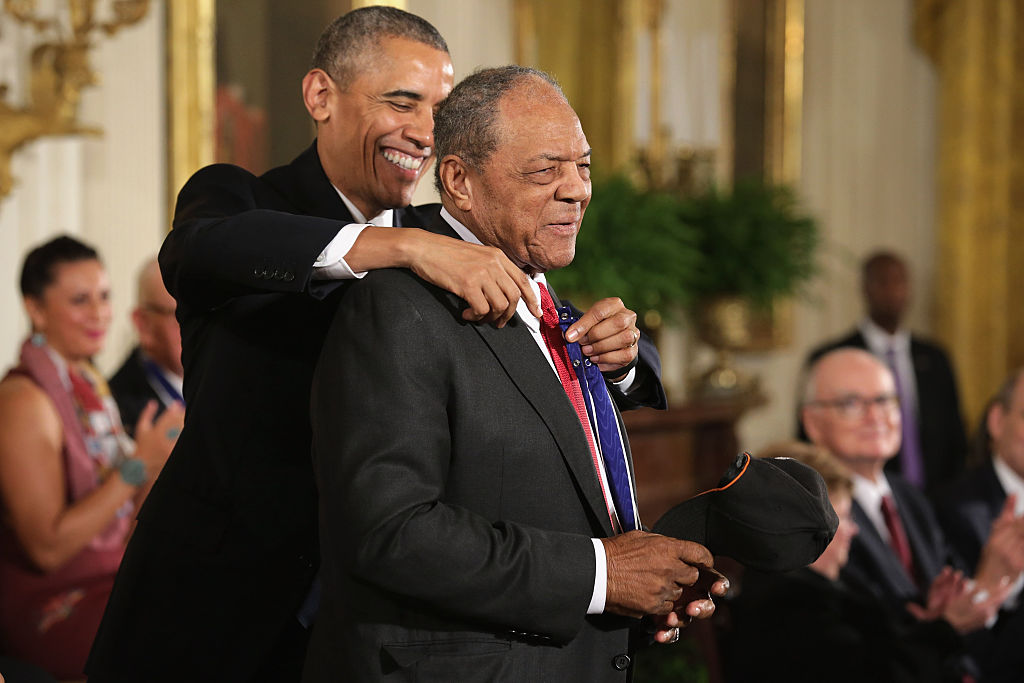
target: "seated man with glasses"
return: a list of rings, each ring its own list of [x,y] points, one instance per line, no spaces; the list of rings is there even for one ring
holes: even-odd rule
[[[855,590],[868,591],[885,600],[903,606],[918,619],[946,618],[961,634],[979,631],[993,618],[1009,586],[1003,579],[998,558],[1007,551],[994,545],[981,553],[984,558],[973,580],[952,568],[949,548],[927,500],[921,492],[898,475],[883,471],[885,464],[899,452],[901,437],[901,413],[893,378],[889,369],[871,353],[846,347],[824,355],[811,367],[802,405],[802,419],[811,441],[833,453],[853,474],[853,519],[861,530],[851,543],[849,560],[840,577]]]
[[[162,281],[157,259],[153,258],[145,263],[139,273],[136,306],[132,312],[132,320],[140,341],[108,383],[117,404],[126,430],[131,431],[149,400],[158,403],[157,416],[174,402],[183,402],[182,395],[183,372],[181,357],[181,332],[175,315],[176,301],[167,291]]]

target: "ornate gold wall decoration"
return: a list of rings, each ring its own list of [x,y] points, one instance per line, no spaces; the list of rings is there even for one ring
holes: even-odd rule
[[[963,404],[969,421],[975,420],[989,397],[1012,368],[1024,364],[1024,315],[1019,302],[1024,270],[1024,90],[1024,0],[916,0],[914,37],[935,63],[939,76],[938,238],[936,309],[937,332],[953,354],[961,385]]]
[[[168,228],[170,227],[178,191],[189,177],[198,169],[214,162],[214,95],[216,78],[214,64],[216,8],[215,0],[174,0],[167,2],[168,104]]]
[[[645,12],[657,11],[660,0],[561,0],[555,3],[544,0],[515,0],[513,7],[516,32],[516,63],[544,69],[557,79],[577,112],[594,152],[595,165],[607,171],[627,168],[635,159],[633,98],[636,90],[636,76],[634,67],[635,39],[641,29]]]
[[[122,28],[138,22],[146,15],[151,0],[111,0],[112,21],[98,21],[95,17],[96,0],[68,0],[65,17],[42,17],[38,15],[35,0],[4,0],[3,8],[7,15],[41,33],[54,36],[35,47],[29,56],[29,70],[27,104],[19,106],[8,103],[8,84],[0,84],[0,198],[9,194],[15,182],[11,172],[11,159],[14,152],[29,142],[44,136],[78,134],[98,135],[102,132],[98,128],[81,125],[76,119],[82,90],[100,82],[89,63],[90,36],[99,31],[110,37]]]

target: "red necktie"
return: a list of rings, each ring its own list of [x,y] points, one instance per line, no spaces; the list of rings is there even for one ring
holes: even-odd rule
[[[881,509],[885,523],[890,535],[890,544],[910,578],[916,583],[915,571],[911,549],[905,529],[900,518],[893,499],[889,495],[882,497]]]
[[[550,353],[563,388],[574,408],[583,428],[591,453],[594,466],[613,528],[616,528],[615,519],[610,502],[602,484],[598,454],[586,406],[578,378],[570,367],[570,361],[564,338],[558,323],[558,315],[552,299],[545,285],[541,284],[539,288],[543,316],[541,320],[541,334]]]

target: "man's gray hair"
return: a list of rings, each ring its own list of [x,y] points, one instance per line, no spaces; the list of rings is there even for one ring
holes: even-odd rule
[[[448,54],[448,46],[438,30],[430,23],[418,16],[393,7],[371,6],[351,11],[335,19],[321,34],[310,67],[322,69],[342,88],[347,88],[360,71],[373,63],[373,57],[379,52],[379,42],[383,37],[402,38],[422,43]]]
[[[475,171],[480,171],[498,146],[499,132],[497,123],[500,99],[529,79],[539,78],[552,86],[562,99],[568,101],[555,79],[543,71],[517,65],[509,65],[500,67],[480,69],[461,81],[441,104],[435,116],[434,129],[434,143],[436,155],[439,161],[449,155],[456,155]],[[440,177],[440,162],[435,167],[435,184],[439,193],[443,193]]]

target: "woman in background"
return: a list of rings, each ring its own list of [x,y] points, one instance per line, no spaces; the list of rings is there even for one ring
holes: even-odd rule
[[[154,423],[155,403],[147,407],[139,421],[134,444],[124,433],[115,404],[102,377],[91,364],[91,358],[102,349],[111,317],[108,278],[95,249],[64,235],[33,249],[25,259],[19,284],[33,333],[22,345],[18,363],[0,384],[0,653],[38,665],[59,678],[80,678],[122,555],[136,509],[167,458],[182,426],[183,407],[175,406]]]

